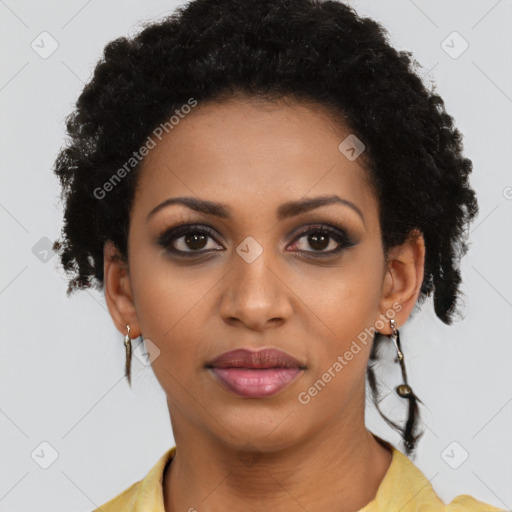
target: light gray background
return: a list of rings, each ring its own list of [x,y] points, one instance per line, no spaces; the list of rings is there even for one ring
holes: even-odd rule
[[[145,476],[150,467],[174,443],[164,395],[150,368],[135,366],[136,375],[132,390],[123,376],[124,350],[122,337],[113,325],[101,293],[86,291],[67,298],[64,278],[56,256],[43,263],[45,237],[53,241],[60,233],[62,210],[58,197],[60,189],[50,168],[64,140],[64,121],[108,40],[138,31],[138,21],[158,18],[173,11],[178,2],[121,0],[57,1],[0,0],[0,134],[1,154],[0,222],[2,237],[0,256],[0,449],[0,511],[90,511]],[[429,303],[400,330],[411,385],[428,408],[422,408],[425,433],[414,460],[446,503],[458,494],[469,494],[497,506],[512,510],[512,391],[510,319],[512,315],[512,143],[511,0],[453,1],[367,0],[350,2],[362,14],[376,18],[389,30],[391,42],[400,49],[411,50],[423,69],[425,80],[434,80],[448,110],[464,135],[465,153],[474,163],[472,182],[477,191],[481,212],[471,229],[471,249],[462,262],[466,319],[447,327],[436,318]],[[43,60],[30,46],[43,30],[49,32],[59,45],[54,54]],[[367,428],[399,446],[399,440],[368,404]],[[44,440],[56,450],[59,458],[47,469],[42,469],[30,455]],[[455,30],[469,43],[469,48],[455,60],[440,45]],[[390,393],[383,402],[384,409],[400,421],[405,413],[400,400]],[[382,379],[392,387],[401,380],[393,362],[383,365]],[[464,449],[470,456],[457,470],[450,467],[460,461]]]

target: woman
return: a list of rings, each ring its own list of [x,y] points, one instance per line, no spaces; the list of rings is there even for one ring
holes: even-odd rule
[[[461,136],[439,97],[426,89],[412,68],[410,57],[391,48],[381,27],[340,2],[305,0],[195,0],[168,18],[149,25],[132,39],[121,38],[108,44],[68,123],[70,141],[57,158],[55,170],[62,183],[66,206],[63,239],[54,245],[71,277],[68,292],[94,285],[104,288],[107,305],[126,346],[126,374],[130,380],[132,340],[141,336],[154,372],[165,391],[176,445],[167,451],[144,478],[101,507],[101,511],[334,510],[352,511],[499,510],[465,494],[444,505],[426,478],[399,449],[368,431],[364,424],[365,378],[367,374],[376,405],[380,396],[373,368],[380,342],[392,343],[404,381],[395,389],[410,411],[405,426],[386,420],[403,435],[405,453],[411,455],[421,434],[417,429],[419,399],[408,384],[398,331],[416,307],[432,294],[436,315],[449,325],[456,310],[460,279],[457,256],[467,251],[463,231],[479,210],[468,179],[473,164],[462,155]]]

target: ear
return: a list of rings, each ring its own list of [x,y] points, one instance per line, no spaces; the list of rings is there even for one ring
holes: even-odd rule
[[[111,241],[107,241],[104,245],[104,286],[106,303],[112,318],[117,328],[123,335],[127,335],[127,330],[126,326],[130,325],[130,338],[135,338],[140,336],[140,327],[137,318],[131,288],[129,272],[127,263],[121,256],[118,250]]]
[[[394,317],[399,327],[405,323],[413,309],[419,295],[424,276],[425,242],[422,233],[416,229],[411,231],[406,241],[401,245],[390,248],[386,263],[387,268],[383,283],[380,307],[381,319],[386,318],[385,327],[378,331],[389,336],[392,332],[389,323],[389,319],[394,318],[385,312],[393,311],[397,312]]]

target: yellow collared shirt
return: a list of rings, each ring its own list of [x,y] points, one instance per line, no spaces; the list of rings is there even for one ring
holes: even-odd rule
[[[468,495],[459,495],[446,505],[441,500],[434,491],[429,481],[407,456],[392,446],[393,452],[392,462],[379,487],[375,498],[358,512],[502,512],[506,509],[500,509],[480,501]],[[165,467],[172,459],[176,450],[175,445],[165,453],[151,469],[143,480],[137,482],[93,512],[165,512],[164,506],[162,482]]]

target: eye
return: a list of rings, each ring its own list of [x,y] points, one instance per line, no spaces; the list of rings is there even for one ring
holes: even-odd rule
[[[206,226],[187,225],[181,226],[174,229],[169,229],[160,235],[157,240],[159,244],[171,253],[182,256],[191,256],[200,254],[214,250],[223,250],[223,248],[219,249],[219,245],[215,244],[208,245],[208,238],[216,240],[214,231]]]
[[[325,256],[339,253],[344,249],[355,245],[355,243],[344,230],[325,225],[318,225],[307,229],[301,232],[296,240],[292,245],[292,249],[297,249],[301,252],[311,253],[315,256]],[[307,246],[311,247],[314,250],[307,250]]]
[[[165,230],[157,239],[158,244],[174,255],[187,257],[200,255],[215,251],[224,250],[223,246],[218,243],[215,232],[207,226],[199,225],[183,225]],[[299,252],[311,254],[315,257],[327,256],[339,253],[343,250],[356,244],[346,232],[345,230],[321,224],[302,230],[289,248]],[[217,243],[209,243],[209,239],[210,239]],[[308,245],[313,250],[307,250]]]

